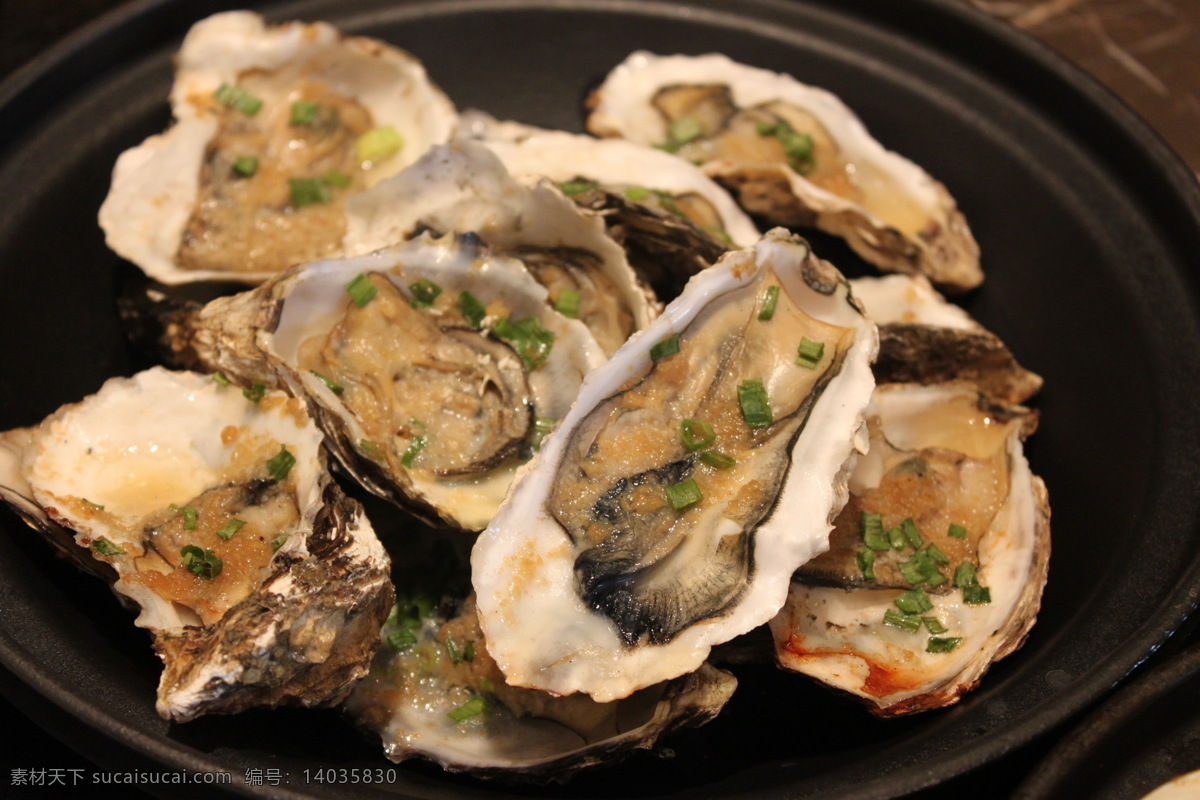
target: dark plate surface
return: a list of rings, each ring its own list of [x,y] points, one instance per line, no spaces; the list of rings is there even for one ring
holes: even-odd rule
[[[1177,777],[1200,769],[1200,647],[1193,646],[1140,675],[1097,708],[1092,714],[1046,756],[1041,765],[1021,785],[1014,800],[1045,800],[1068,797],[1083,800],[1137,800]]]
[[[960,706],[911,719],[877,721],[854,704],[774,669],[740,669],[741,686],[727,711],[709,727],[673,738],[670,760],[639,754],[619,766],[590,771],[563,789],[540,790],[446,775],[428,764],[405,764],[390,787],[306,782],[304,770],[390,766],[334,712],[267,711],[171,726],[153,713],[157,660],[106,588],[61,563],[11,514],[0,515],[0,660],[19,682],[4,683],[20,706],[82,748],[105,741],[94,757],[105,765],[153,764],[206,771],[279,770],[287,785],[236,788],[269,796],[525,796],[888,797],[926,787],[1000,757],[1098,700],[1162,642],[1196,604],[1200,575],[1200,470],[1195,388],[1200,385],[1196,252],[1200,252],[1200,195],[1191,175],[1124,107],[1033,42],[966,8],[940,0],[807,0],[803,2],[404,2],[319,0],[264,6],[270,19],[326,19],[351,32],[379,36],[413,52],[460,108],[478,107],[504,118],[579,131],[584,93],[633,48],[698,53],[713,50],[832,89],[857,111],[878,139],[923,165],[955,194],[981,243],[988,280],[962,303],[1045,379],[1041,429],[1027,448],[1035,471],[1047,480],[1053,509],[1054,551],[1041,619],[1024,648],[994,668]],[[232,4],[182,0],[138,3],[94,25],[0,87],[0,280],[0,429],[36,423],[59,406],[95,391],[106,378],[147,366],[124,343],[113,300],[132,269],[106,250],[95,220],[117,154],[166,126],[171,54],[189,23]],[[842,246],[815,236],[818,251],[854,275],[866,271]]]

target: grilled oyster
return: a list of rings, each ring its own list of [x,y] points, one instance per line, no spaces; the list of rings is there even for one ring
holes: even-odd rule
[[[558,697],[538,691],[507,686],[502,673],[488,653],[476,616],[473,597],[463,603],[445,604],[422,616],[418,604],[400,604],[383,629],[383,642],[368,676],[356,686],[345,707],[360,724],[381,736],[387,757],[398,762],[418,755],[436,761],[449,771],[468,771],[481,776],[538,781],[565,780],[578,769],[615,761],[637,748],[651,748],[662,735],[679,728],[700,725],[715,717],[737,687],[734,676],[704,664],[696,673],[646,689],[613,703],[598,703],[585,696]]]
[[[804,241],[775,229],[751,250],[736,251],[696,276],[653,326],[632,338],[606,365],[591,373],[563,426],[546,440],[539,459],[524,472],[472,553],[472,571],[481,624],[490,651],[511,684],[563,694],[581,691],[605,702],[694,670],[705,660],[710,648],[769,620],[783,604],[792,571],[825,547],[831,519],[845,501],[845,474],[873,383],[869,368],[876,349],[875,327],[863,318],[839,272],[813,256]]]
[[[829,551],[809,562],[798,572],[785,608],[771,623],[780,664],[864,699],[879,716],[892,716],[949,705],[974,686],[991,664],[1019,647],[1034,621],[1046,578],[1049,550],[1049,508],[1044,483],[1031,473],[1020,444],[1036,420],[1026,409],[994,406],[971,383],[953,382],[932,385],[892,384],[878,386],[867,413],[871,447],[850,478],[851,499],[837,519]]]
[[[844,238],[863,258],[885,270],[924,274],[940,286],[961,292],[982,282],[978,247],[960,211],[944,186],[907,159],[883,148],[838,97],[787,76],[735,63],[723,55],[661,56],[636,51],[614,70],[592,96],[588,128],[594,133],[665,147],[694,162],[734,193],[744,208],[782,226],[811,225]]]
[[[535,179],[519,181],[511,177],[497,157],[479,143],[465,141],[435,148],[412,167],[347,202],[349,222],[345,245],[348,254],[363,254],[404,240],[424,230],[474,232],[497,252],[520,259],[549,292],[548,301],[558,306],[567,292],[577,304],[576,316],[587,325],[607,354],[615,351],[634,331],[644,328],[658,311],[651,292],[638,281],[620,246],[607,235],[601,219],[581,211],[548,182]]]
[[[368,38],[345,37],[326,23],[267,26],[256,13],[237,11],[214,15],[194,25],[184,41],[170,98],[176,123],[164,134],[153,136],[118,159],[111,189],[98,215],[109,246],[158,281],[174,284],[215,278],[255,283],[293,264],[340,254],[345,225],[343,201],[416,160],[430,145],[448,139],[457,116],[451,103],[428,79],[421,64],[405,52]]]
[[[429,520],[473,530],[483,529],[501,501],[515,471],[548,428],[565,415],[585,374],[604,360],[603,352],[581,322],[558,313],[547,303],[547,293],[518,261],[491,254],[475,236],[425,236],[358,258],[334,259],[295,267],[255,289],[181,314],[168,328],[167,337],[181,362],[221,372],[246,384],[276,384],[305,399],[338,459],[366,488]]]
[[[149,630],[164,666],[156,708],[166,718],[184,722],[203,714],[285,704],[330,705],[339,702],[366,670],[377,643],[377,631],[393,601],[388,559],[360,505],[344,496],[325,470],[319,435],[298,401],[272,391],[251,403],[238,388],[219,385],[208,377],[155,368],[128,379],[111,379],[95,395],[59,410],[36,428],[3,433],[5,458],[0,458],[0,495],[90,571],[108,575],[116,592],[141,610],[135,624]]]

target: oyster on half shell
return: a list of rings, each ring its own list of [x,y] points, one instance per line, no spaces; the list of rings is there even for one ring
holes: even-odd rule
[[[782,607],[793,570],[824,548],[831,518],[846,500],[844,481],[873,383],[869,367],[877,346],[875,327],[863,317],[844,278],[830,265],[814,257],[804,241],[775,229],[753,248],[728,254],[716,265],[696,275],[651,327],[633,337],[609,362],[589,375],[566,421],[544,442],[540,456],[523,473],[471,554],[480,623],[490,651],[511,684],[562,694],[582,692],[606,702],[698,668],[713,646],[764,623]]]
[[[698,164],[733,193],[748,212],[763,215],[772,225],[811,225],[841,237],[863,258],[885,270],[924,274],[939,286],[959,291],[975,287],[983,280],[977,245],[961,212],[945,187],[907,159],[887,149],[871,137],[855,114],[832,93],[801,83],[790,76],[739,64],[720,54],[659,56],[636,51],[611,72],[590,99],[589,131],[604,136],[619,136],[641,144],[663,146]]]
[[[320,434],[297,401],[273,391],[252,402],[236,387],[219,385],[209,377],[154,368],[128,379],[114,378],[86,400],[63,407],[39,426],[0,434],[0,495],[86,569],[107,576],[119,597],[138,608],[137,625],[150,631],[164,667],[158,690],[157,711],[174,722],[208,714],[287,704],[328,705],[338,703],[365,672],[377,644],[377,632],[393,601],[388,558],[358,503],[345,497],[325,470]]]

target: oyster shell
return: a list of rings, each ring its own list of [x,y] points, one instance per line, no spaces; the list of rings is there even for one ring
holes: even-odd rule
[[[292,264],[340,254],[345,224],[342,200],[411,164],[431,145],[449,138],[456,119],[455,109],[412,56],[376,40],[344,36],[327,23],[266,25],[260,16],[245,10],[213,15],[191,27],[178,56],[176,78],[170,96],[175,125],[121,155],[114,170],[112,187],[98,215],[109,247],[163,284],[218,279],[256,283]]]
[[[582,322],[562,316],[549,305],[547,292],[518,260],[492,255],[475,236],[425,235],[400,245],[355,258],[327,260],[293,268],[255,289],[178,315],[165,335],[181,362],[221,372],[246,384],[278,385],[306,401],[338,459],[365,488],[429,520],[471,530],[483,529],[499,504],[516,470],[548,428],[565,415],[585,374],[604,361],[603,353]],[[360,305],[347,287],[357,280],[365,297]]]
[[[793,569],[824,548],[831,518],[845,501],[844,481],[873,381],[869,369],[877,345],[874,326],[863,318],[839,272],[813,256],[804,241],[775,229],[751,250],[736,251],[698,275],[650,328],[632,338],[607,364],[590,374],[562,427],[545,441],[540,457],[525,470],[471,554],[481,629],[509,684],[564,694],[582,691],[603,702],[694,670],[705,660],[711,647],[766,622],[782,606]],[[777,291],[773,316],[762,311]]]
[[[579,769],[620,759],[636,748],[651,748],[660,737],[678,728],[700,725],[714,718],[732,694],[737,682],[733,675],[705,664],[694,674],[641,690],[628,698],[603,705],[585,696],[557,697],[538,691],[507,686],[502,673],[488,653],[476,618],[474,598],[468,598],[458,609],[440,610],[423,617],[399,607],[382,630],[385,645],[380,648],[369,675],[358,684],[344,707],[363,726],[381,736],[386,756],[396,762],[419,756],[434,760],[450,771],[468,771],[480,776],[539,781],[564,781]]]
[[[158,690],[157,711],[174,722],[268,705],[335,705],[366,671],[377,642],[377,631],[393,601],[388,559],[359,504],[343,495],[324,468],[320,435],[299,402],[272,391],[251,403],[238,388],[221,386],[208,377],[154,368],[128,379],[111,379],[95,395],[59,410],[38,427],[5,433],[0,463],[0,494],[34,527],[46,533],[88,571],[106,575],[120,597],[140,609],[136,624],[150,631],[164,668]]]
[[[519,258],[549,291],[548,300],[557,305],[564,291],[574,292],[578,300],[578,318],[584,322],[607,353],[613,353],[632,333],[645,327],[659,310],[650,292],[637,279],[620,246],[607,235],[602,219],[580,210],[550,183],[539,179],[515,180],[488,149],[477,143],[464,141],[435,148],[409,169],[347,201],[348,227],[345,243],[347,254],[361,254],[403,241],[424,230],[474,232],[499,253]]]
[[[662,145],[695,162],[737,196],[743,207],[777,225],[811,225],[844,238],[861,257],[885,270],[925,274],[938,285],[961,292],[982,282],[978,246],[948,190],[916,165],[876,142],[858,119],[835,95],[780,74],[739,64],[720,54],[660,56],[638,51],[613,70],[590,99],[589,130],[599,135],[623,137],[644,145]]]
[[[952,382],[933,385],[891,384],[878,386],[867,413],[871,447],[850,478],[851,499],[837,519],[829,551],[803,566],[793,583],[786,607],[771,623],[779,663],[863,699],[879,716],[892,716],[949,705],[974,686],[991,664],[1019,647],[1035,619],[1047,573],[1049,549],[1049,508],[1045,486],[1030,470],[1020,444],[1034,422],[1027,409],[992,406],[970,382]]]

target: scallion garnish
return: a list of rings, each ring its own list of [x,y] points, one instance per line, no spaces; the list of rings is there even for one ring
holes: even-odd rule
[[[923,587],[918,588],[904,593],[895,598],[894,605],[906,614],[917,614],[928,611],[932,609],[932,602]]]
[[[333,198],[327,186],[322,180],[315,178],[289,178],[288,183],[290,192],[291,204],[294,208],[300,208],[304,206],[328,202]]]
[[[623,193],[626,198],[634,202],[640,202],[648,197],[650,193],[650,190],[644,187],[638,186],[634,186],[625,188]]]
[[[406,468],[411,468],[416,456],[423,450],[427,443],[427,437],[419,433],[409,445],[401,459],[402,465]]]
[[[956,568],[953,581],[954,588],[964,588],[970,586],[976,585],[977,581],[976,569],[972,563],[964,561]]]
[[[962,588],[962,594],[964,602],[971,605],[986,604],[991,602],[990,589],[986,587],[976,584]]]
[[[345,286],[345,288],[354,303],[361,308],[365,306],[377,293],[377,289],[371,282],[366,273],[359,273],[356,277]]]
[[[448,717],[452,720],[457,723],[476,716],[484,712],[486,708],[486,702],[483,697],[476,696],[454,709],[448,712]]]
[[[430,307],[443,290],[439,285],[427,278],[422,278],[408,285],[413,297],[411,304],[413,308],[423,308]]]
[[[668,135],[671,142],[680,145],[686,144],[699,138],[704,134],[704,125],[697,117],[685,116],[670,122],[668,129]]]
[[[351,176],[336,169],[330,169],[322,174],[321,181],[326,185],[338,188],[346,188],[352,181]]]
[[[931,543],[926,547],[925,551],[934,563],[944,566],[950,564],[950,559],[939,549],[935,543]]]
[[[948,629],[944,626],[938,618],[930,616],[922,616],[921,620],[930,634],[939,634],[947,632]]]
[[[252,177],[256,174],[259,164],[259,159],[255,156],[239,156],[232,161],[231,168],[234,173],[242,177]]]
[[[810,134],[796,133],[786,121],[780,120],[774,123],[761,120],[756,126],[757,132],[763,136],[772,136],[776,138],[783,144],[789,164],[794,170],[803,175],[810,173],[813,168],[813,140]]]
[[[251,117],[261,109],[263,101],[240,87],[223,82],[214,93],[214,98],[223,105]]]
[[[810,340],[806,337],[802,337],[801,343],[799,344],[796,364],[808,369],[815,369],[821,360],[823,356],[825,345],[821,342],[815,342]]]
[[[394,652],[402,653],[407,651],[417,644],[417,638],[413,631],[406,627],[398,630],[390,634],[385,639]]]
[[[931,637],[927,644],[926,651],[932,653],[948,653],[955,649],[961,642],[961,637]]]
[[[359,160],[366,162],[377,162],[387,159],[401,150],[405,142],[392,125],[387,125],[370,129],[356,140],[356,153]]]
[[[186,530],[195,530],[198,526],[198,509],[188,506],[181,509],[181,514],[183,519],[183,523],[182,527]]]
[[[732,467],[736,465],[736,459],[723,453],[713,450],[708,450],[701,453],[699,457],[700,461],[712,467],[723,469]]]
[[[312,126],[316,120],[319,108],[319,103],[308,101],[296,101],[291,104],[291,114],[289,122],[290,126]]]
[[[955,538],[967,538],[967,529],[961,525],[955,524],[951,524],[948,529],[947,536]]]
[[[270,459],[267,464],[268,470],[276,482],[282,482],[287,476],[296,463],[296,457],[289,451],[285,445],[281,445],[280,452]]]
[[[664,491],[670,503],[674,510],[680,511],[702,500],[703,496],[701,491],[694,479],[690,478],[676,484],[665,486]]]
[[[101,537],[93,540],[91,544],[93,549],[99,554],[103,556],[112,556],[124,554],[124,550],[103,537]]]
[[[680,424],[680,432],[681,438],[686,447],[691,450],[701,450],[715,443],[716,435],[712,427],[708,422],[692,419],[684,419]]]
[[[534,423],[534,436],[531,445],[532,452],[538,452],[546,435],[554,428],[558,421],[557,419],[545,417],[536,417]]]
[[[243,389],[243,396],[247,399],[256,404],[260,402],[265,395],[266,388],[264,384],[256,383]]]
[[[563,194],[570,196],[578,195],[597,188],[598,184],[596,182],[581,178],[575,180],[560,182],[558,185]]]
[[[344,393],[344,387],[336,383],[328,377],[314,370],[310,370],[310,373],[319,380],[334,394],[339,396]]]
[[[873,581],[877,578],[874,571],[875,554],[874,551],[868,548],[862,548],[857,551],[856,556],[856,563],[862,574],[864,580]]]
[[[204,549],[194,545],[187,545],[181,548],[182,565],[190,572],[205,580],[212,580],[222,572],[223,562],[212,550]]]
[[[544,328],[536,317],[533,316],[514,321],[509,318],[500,319],[492,330],[500,337],[508,341],[528,368],[535,369],[545,363],[552,349],[555,338],[554,333]]]
[[[919,549],[923,545],[923,540],[915,524],[914,520],[911,517],[904,520],[901,525],[901,529],[909,545],[915,549]]]
[[[225,376],[223,372],[219,371],[213,374],[212,378],[214,382],[221,386],[230,386],[231,382],[228,377]]]
[[[902,530],[898,527],[893,527],[887,530],[887,537],[892,549],[901,550],[907,545],[907,541]]]
[[[281,533],[272,539],[271,543],[272,551],[274,552],[279,550],[286,542],[288,538],[288,533]]]
[[[234,518],[229,520],[225,526],[221,530],[217,531],[217,535],[224,540],[230,540],[246,523],[242,520]]]
[[[358,443],[358,450],[368,457],[374,460],[379,460],[383,458],[383,452],[379,446],[370,440],[364,439],[360,439]]]
[[[754,428],[766,427],[773,423],[773,417],[768,398],[767,392],[761,380],[744,380],[737,388],[738,401],[743,419],[749,427]]]
[[[660,341],[651,348],[649,353],[652,360],[657,361],[679,352],[680,347],[679,338],[679,334],[676,333]]]
[[[452,663],[457,664],[465,661],[472,662],[474,654],[473,642],[467,642],[464,648],[460,649],[455,639],[449,637],[445,643]]]
[[[914,617],[906,615],[893,608],[889,608],[884,612],[883,623],[888,626],[897,628],[915,633],[921,626],[921,621],[919,617]]]
[[[579,290],[564,289],[559,292],[555,305],[555,309],[561,314],[569,318],[577,319],[579,314],[581,294]]]
[[[775,311],[780,291],[778,284],[767,287],[764,299],[757,317],[761,321],[767,321],[772,319]]]
[[[910,560],[897,563],[897,568],[908,583],[915,586],[921,583],[925,580],[925,576],[924,571],[920,563],[915,560]]]
[[[459,308],[464,318],[472,327],[477,328],[481,326],[482,321],[486,316],[486,308],[481,301],[468,291],[463,290],[459,296]]]

